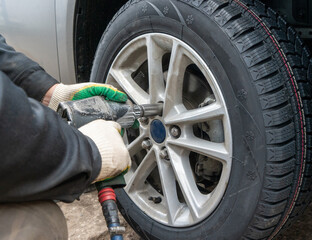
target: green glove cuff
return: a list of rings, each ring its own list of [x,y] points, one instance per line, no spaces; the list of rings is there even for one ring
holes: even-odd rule
[[[118,102],[125,102],[129,99],[128,98],[126,94],[110,86],[106,86],[90,85],[83,88],[78,90],[78,91],[73,94],[72,100],[78,100],[87,98],[95,96],[105,96],[107,101],[108,100]]]
[[[140,126],[140,124],[138,120],[135,120],[135,121],[132,127],[134,129],[138,129]]]

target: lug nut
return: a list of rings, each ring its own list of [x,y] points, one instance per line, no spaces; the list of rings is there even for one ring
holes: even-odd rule
[[[160,153],[160,157],[163,159],[169,160],[168,152],[166,148],[165,148],[161,150]]]
[[[147,125],[149,123],[149,119],[146,117],[141,117],[143,118],[139,118],[141,119],[139,120],[141,124],[143,124]]]
[[[141,147],[142,145],[142,148],[147,150],[151,148],[152,147],[152,143],[150,139],[147,139],[143,141]]]
[[[170,133],[171,135],[176,138],[179,138],[181,134],[181,131],[179,127],[175,126],[173,126],[172,128],[171,126]]]

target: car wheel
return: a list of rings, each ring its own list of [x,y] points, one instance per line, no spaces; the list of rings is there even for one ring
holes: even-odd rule
[[[97,82],[107,82],[126,92],[135,104],[163,103],[163,115],[140,119],[140,129],[129,129],[124,137],[132,159],[132,167],[126,176],[127,188],[117,191],[121,213],[142,238],[149,239],[271,239],[308,205],[310,197],[311,170],[310,159],[310,133],[311,95],[308,70],[311,66],[310,55],[292,28],[272,10],[257,1],[195,0],[157,0],[141,1],[128,1],[114,17],[99,43],[90,80]]]

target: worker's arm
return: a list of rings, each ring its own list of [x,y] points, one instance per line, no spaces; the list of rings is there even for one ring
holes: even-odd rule
[[[28,96],[35,99],[39,101],[43,100],[44,97],[48,90],[54,85],[59,83],[42,69],[38,64],[31,60],[21,53],[16,52],[13,48],[7,45],[5,39],[0,34],[0,71],[4,72],[16,85],[24,89]]]
[[[4,73],[0,72],[0,151],[1,155],[0,166],[0,202],[8,202],[23,201],[43,199],[57,199],[65,201],[72,201],[79,196],[90,183],[96,179],[101,169],[101,157],[98,149],[95,144],[91,139],[86,137],[79,131],[69,126],[52,111],[33,99],[28,98],[23,90],[15,86]]]
[[[127,99],[127,95],[119,91],[112,86],[106,84],[90,83],[75,84],[69,85],[58,84],[59,82],[45,72],[39,64],[26,57],[24,54],[16,52],[13,48],[7,45],[5,39],[0,34],[0,71],[4,72],[16,85],[24,89],[24,90],[29,97],[41,102],[45,105],[50,107],[51,109],[56,110],[60,102],[65,101],[81,99],[83,98],[100,95],[106,97],[106,99],[119,102],[125,102]]]

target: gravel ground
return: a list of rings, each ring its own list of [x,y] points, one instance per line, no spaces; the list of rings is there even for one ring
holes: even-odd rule
[[[67,220],[69,235],[69,240],[108,240],[109,236],[108,233],[97,198],[97,192],[92,192],[82,195],[80,201],[77,201],[71,204],[59,203],[59,205],[63,211]],[[303,216],[299,219],[286,231],[275,240],[312,240],[312,218],[309,217],[312,215],[312,203],[305,212]],[[131,228],[120,215],[122,225],[126,227],[126,233],[124,236],[124,240],[139,240],[140,238]]]

